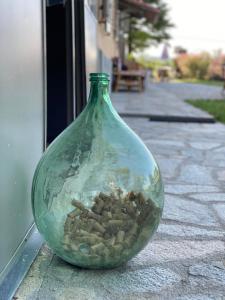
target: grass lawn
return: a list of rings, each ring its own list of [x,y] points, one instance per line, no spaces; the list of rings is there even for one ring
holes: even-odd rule
[[[225,123],[225,100],[202,100],[198,99],[200,100],[186,100],[186,102],[209,113],[209,114],[213,115],[216,120],[220,122]]]
[[[215,80],[208,80],[192,79],[175,79],[174,82],[183,83],[188,83],[203,84],[207,85],[216,86],[223,87],[224,83],[223,81]]]

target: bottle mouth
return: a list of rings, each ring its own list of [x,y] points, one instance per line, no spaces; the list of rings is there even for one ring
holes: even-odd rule
[[[109,74],[107,73],[90,73],[89,81],[109,81]]]

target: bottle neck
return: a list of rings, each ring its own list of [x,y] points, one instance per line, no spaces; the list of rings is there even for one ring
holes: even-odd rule
[[[102,102],[102,103],[106,102],[110,103],[109,92],[109,81],[104,80],[100,81],[96,80],[97,81],[91,81],[91,84],[89,98],[88,102],[94,103],[95,102]]]

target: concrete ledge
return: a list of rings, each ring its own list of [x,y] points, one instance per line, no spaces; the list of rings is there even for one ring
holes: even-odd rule
[[[33,261],[36,257],[43,243],[43,240],[37,230],[35,226],[36,225],[32,225],[29,231],[21,243],[7,269],[4,273],[5,277],[0,283],[0,299],[8,300],[12,299],[12,298],[25,276],[31,265]]]
[[[212,117],[197,117],[185,116],[167,115],[158,115],[146,114],[140,113],[142,114],[134,113],[120,113],[120,116],[123,117],[145,118],[149,118],[150,121],[169,122],[177,122],[196,123],[214,123],[216,122],[214,118]]]

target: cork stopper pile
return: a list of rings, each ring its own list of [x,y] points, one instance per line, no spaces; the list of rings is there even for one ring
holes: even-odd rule
[[[132,247],[141,233],[149,234],[148,230],[144,231],[143,229],[145,226],[149,227],[149,222],[154,225],[159,218],[160,210],[151,199],[145,199],[142,193],[136,193],[132,191],[125,195],[120,191],[114,194],[107,195],[103,193],[99,193],[93,200],[93,206],[88,210],[80,201],[74,200],[70,201],[74,208],[67,216],[64,226],[64,237],[63,246],[66,251],[78,253],[81,255],[97,261],[105,261],[110,258],[112,260],[122,256],[129,256]],[[145,239],[149,237],[142,237]]]

